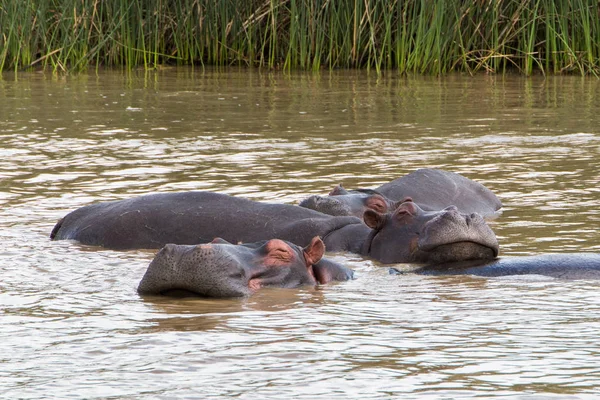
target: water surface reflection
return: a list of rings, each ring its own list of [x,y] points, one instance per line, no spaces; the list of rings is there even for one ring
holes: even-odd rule
[[[67,393],[76,398],[217,397],[269,398],[496,397],[540,394],[546,398],[577,398],[594,394],[599,382],[597,327],[599,283],[592,281],[558,281],[534,276],[501,278],[388,276],[387,269],[354,255],[334,254],[335,259],[357,270],[357,281],[299,290],[267,290],[249,299],[219,300],[139,297],[135,289],[153,253],[149,251],[113,252],[66,242],[50,242],[47,237],[56,220],[72,209],[94,202],[162,191],[211,190],[267,201],[294,203],[309,194],[326,193],[340,181],[347,187],[373,187],[422,167],[445,168],[478,180],[496,192],[505,204],[503,215],[493,222],[504,254],[517,255],[547,252],[599,251],[599,113],[599,81],[574,77],[525,78],[512,76],[382,77],[344,70],[320,75],[267,73],[254,70],[207,70],[174,69],[151,73],[102,72],[64,78],[41,74],[4,75],[0,83],[0,225],[0,301],[2,305],[0,389],[7,398],[60,397]]]

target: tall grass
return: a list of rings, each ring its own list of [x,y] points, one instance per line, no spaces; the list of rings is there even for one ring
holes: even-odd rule
[[[208,64],[222,66],[236,64],[285,69],[374,68],[377,72],[394,69],[401,73],[443,74],[452,71],[499,73],[512,69],[524,74],[565,72],[597,75],[600,71],[600,6],[597,0],[480,0],[474,1],[394,0],[38,0],[0,0],[0,71],[43,68],[59,71],[75,71],[98,66],[140,67],[151,68],[164,64]]]

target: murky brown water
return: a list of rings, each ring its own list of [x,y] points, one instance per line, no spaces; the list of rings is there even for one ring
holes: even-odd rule
[[[421,167],[445,168],[481,182],[496,192],[505,204],[504,214],[493,223],[504,255],[600,250],[598,223],[600,219],[600,80],[575,77],[548,78],[492,77],[402,78],[347,72],[287,76],[250,70],[211,71],[175,69],[152,73],[105,72],[66,78],[40,74],[5,75],[0,82],[0,388],[2,398],[214,398],[232,396],[243,398],[470,398],[474,397],[581,398],[597,394],[600,386],[600,281],[558,281],[535,276],[502,278],[389,276],[386,268],[354,255],[334,255],[357,271],[357,281],[300,290],[267,290],[243,300],[140,298],[135,290],[153,253],[145,251],[116,252],[47,240],[55,221],[74,208],[96,201],[119,199],[150,192],[198,189],[224,192],[266,201],[293,203],[309,194],[325,193],[340,181],[347,187],[373,187]]]

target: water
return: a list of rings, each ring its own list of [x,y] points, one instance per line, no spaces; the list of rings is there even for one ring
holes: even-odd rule
[[[248,70],[167,69],[157,72],[101,72],[78,76],[58,77],[39,73],[5,74],[0,82],[0,376],[1,398],[241,398],[247,399],[418,398],[584,398],[596,396],[600,385],[599,346],[600,281],[558,281],[538,276],[504,278],[389,276],[386,267],[352,254],[332,254],[333,258],[354,268],[359,279],[349,282],[296,290],[267,289],[250,298],[230,300],[139,298],[135,289],[154,253],[149,251],[114,252],[67,242],[49,242],[48,235],[57,220],[73,209],[96,201],[120,199],[151,192],[211,190],[272,202],[294,203],[310,194],[326,193],[339,182],[348,187],[374,187],[424,166],[459,172],[490,187],[504,202],[504,214],[492,223],[504,255],[526,255],[550,252],[598,252],[600,137],[600,80],[576,77],[452,76],[443,78],[382,76],[360,72],[285,75]]]

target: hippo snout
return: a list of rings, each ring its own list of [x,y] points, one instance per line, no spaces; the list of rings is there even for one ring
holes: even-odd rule
[[[160,250],[150,264],[138,287],[138,293],[143,294],[159,294],[175,290],[181,290],[211,297],[240,297],[248,294],[247,279],[242,263],[236,253],[226,252],[224,245],[207,244],[195,245],[180,245],[168,244]]]
[[[477,213],[467,214],[461,214],[455,206],[444,208],[444,212],[427,222],[418,240],[418,246],[420,250],[427,251],[431,251],[441,246],[463,243],[471,243],[490,249],[494,257],[498,255],[499,245],[497,239],[493,231],[487,224],[481,215]]]

